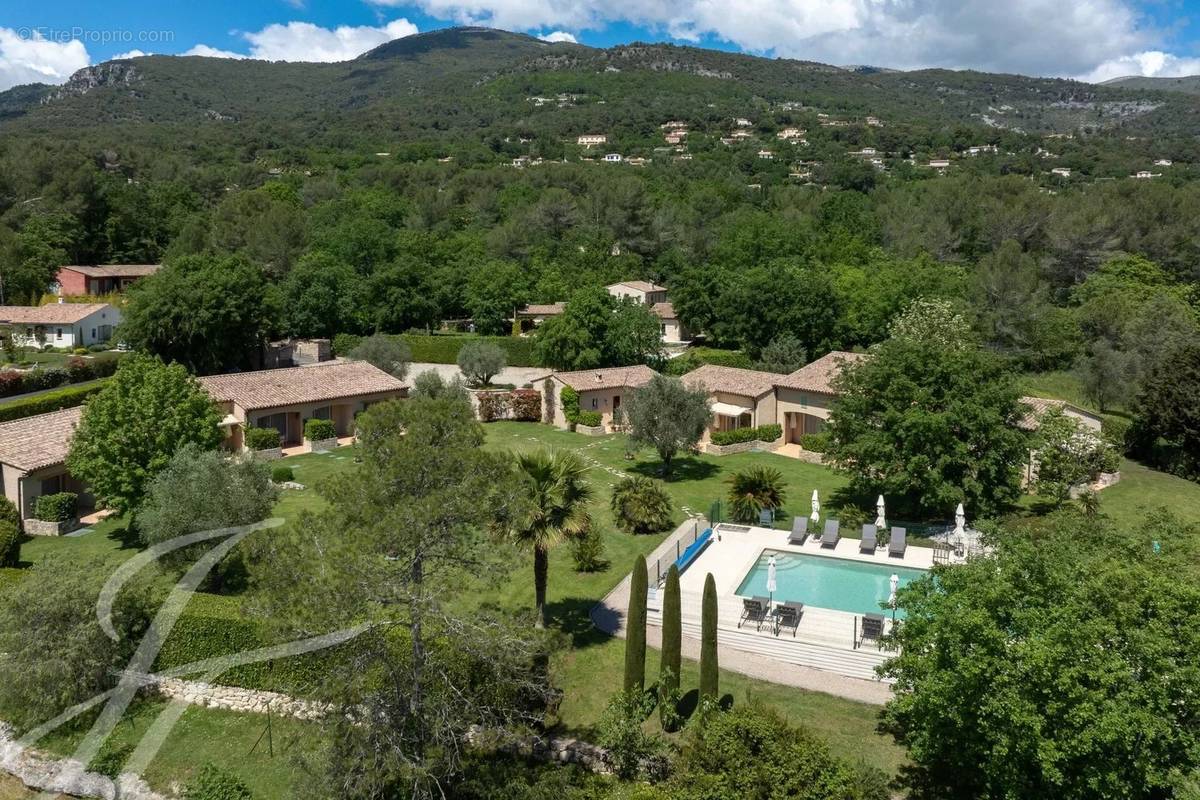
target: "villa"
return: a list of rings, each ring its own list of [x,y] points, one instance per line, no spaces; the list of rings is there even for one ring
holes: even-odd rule
[[[631,299],[643,304],[650,305],[667,302],[667,288],[643,280],[634,280],[612,284],[606,287],[609,294],[619,299]]]
[[[1077,421],[1082,428],[1096,434],[1101,433],[1103,423],[1101,418],[1095,414],[1068,402],[1062,400],[1026,396],[1020,398],[1020,402],[1029,409],[1018,425],[1022,430],[1035,431],[1040,427],[1040,419],[1046,412],[1055,409],[1061,410],[1064,415]]]
[[[837,395],[834,382],[844,367],[860,362],[866,355],[840,351],[833,351],[775,382],[777,418],[784,429],[784,440],[786,444],[799,444],[803,435],[821,432],[830,416],[832,403]]]
[[[689,331],[679,319],[671,302],[658,302],[653,304],[651,310],[660,320],[660,332],[662,340],[665,344],[683,344],[689,342],[692,338]]]
[[[713,420],[702,441],[707,442],[712,433],[776,423],[777,419],[775,381],[785,376],[747,369],[706,364],[682,376],[684,383],[694,388],[703,388],[709,395],[712,402]]]
[[[547,319],[564,313],[566,305],[565,301],[546,304],[528,304],[516,312],[516,319],[523,321],[528,320],[533,327],[537,327]]]
[[[311,418],[332,420],[338,437],[352,436],[356,415],[376,402],[408,396],[405,383],[368,363],[357,361],[333,361],[298,367],[208,376],[199,379],[202,387],[210,394],[224,416],[221,425],[225,430],[224,448],[238,452],[243,448],[245,428],[250,427],[277,428],[284,447],[299,445],[303,439],[304,422]]]
[[[0,424],[0,479],[5,497],[15,505],[22,520],[33,518],[36,499],[43,495],[68,491],[78,494],[80,507],[88,507],[94,502],[83,485],[68,472],[65,464],[74,432],[82,415],[82,406],[28,417]]]
[[[608,140],[606,134],[584,134],[577,137],[577,145],[589,148],[594,146],[606,144]]]
[[[620,422],[614,421],[625,397],[634,390],[648,384],[656,373],[645,365],[566,372],[556,372],[551,375],[554,395],[554,425],[566,430],[571,426],[564,413],[560,399],[563,388],[569,387],[578,392],[580,411],[598,412],[601,416],[602,427],[609,431]]]
[[[101,295],[124,291],[137,280],[157,272],[161,266],[156,264],[132,264],[128,265],[70,265],[61,267],[56,276],[53,291],[60,296]]]
[[[114,328],[121,320],[121,313],[117,308],[105,303],[66,303],[61,301],[41,306],[0,306],[0,325],[9,325],[14,342],[21,346],[36,348],[50,347],[67,348],[86,347],[107,342],[112,338]]]

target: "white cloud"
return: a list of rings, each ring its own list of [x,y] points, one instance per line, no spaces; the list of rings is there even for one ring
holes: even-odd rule
[[[1100,82],[1116,78],[1131,76],[1160,77],[1179,77],[1200,74],[1200,58],[1179,57],[1162,51],[1150,50],[1107,60],[1080,78],[1085,81]]]
[[[406,0],[436,18],[515,30],[596,29],[620,21],[646,27],[695,43],[711,37],[731,42],[745,51],[840,64],[868,64],[908,69],[927,67],[965,68],[1030,74],[1072,76],[1088,75],[1121,54],[1143,54],[1159,46],[1158,33],[1149,27],[1134,0],[780,0]],[[368,0],[377,5],[395,5],[401,0]],[[1182,66],[1189,59],[1175,59]]]
[[[242,54],[198,44],[184,54],[229,58],[247,58],[276,61],[330,62],[349,60],[385,42],[418,33],[418,26],[402,18],[380,26],[341,26],[331,29],[304,22],[295,21],[269,25],[258,31],[240,34],[251,45],[249,54]]]
[[[40,35],[27,29],[16,30],[0,26],[0,91],[19,85],[31,83],[59,84],[65,82],[71,74],[89,64],[90,57],[83,43],[75,40],[61,42],[47,40]]]
[[[133,49],[126,52],[116,54],[111,57],[112,60],[129,59],[147,56],[153,54],[137,49]]]
[[[577,43],[576,36],[566,31],[558,30],[536,37],[542,41],[553,43],[562,42]]]

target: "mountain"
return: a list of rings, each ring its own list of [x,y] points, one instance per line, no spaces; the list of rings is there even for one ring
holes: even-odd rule
[[[616,125],[649,126],[676,116],[699,121],[751,115],[788,103],[832,114],[880,116],[892,123],[1003,128],[1033,133],[1069,132],[1080,128],[1189,134],[1195,127],[1200,101],[1178,92],[1138,87],[1093,85],[1067,80],[944,70],[901,72],[859,66],[847,68],[789,59],[771,59],[691,47],[637,43],[600,50],[570,43],[547,43],[523,34],[469,27],[438,30],[388,42],[348,62],[316,64],[169,56],[154,56],[108,62],[81,70],[61,87],[21,86],[0,94],[0,134],[87,138],[92,144],[113,145],[137,142],[160,147],[163,135],[201,148],[217,142],[270,140],[275,146],[382,147],[405,141],[475,140],[533,126],[559,138]],[[531,105],[530,97],[569,97],[546,107]]]
[[[1102,85],[1118,88],[1137,90],[1150,90],[1172,92],[1179,92],[1189,94],[1200,94],[1200,75],[1170,78],[1166,77],[1156,77],[1126,76],[1105,81]]]

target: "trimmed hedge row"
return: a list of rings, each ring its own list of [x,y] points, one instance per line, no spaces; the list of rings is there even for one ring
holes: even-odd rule
[[[281,446],[281,433],[275,428],[247,427],[244,434],[244,443],[248,449],[254,451],[274,449]]]
[[[665,368],[667,374],[678,376],[685,374],[705,364],[750,369],[754,369],[754,362],[747,354],[740,350],[727,350],[705,347],[695,347],[689,349],[679,356],[668,361]]]
[[[79,387],[71,387],[25,399],[21,399],[0,405],[0,423],[77,406],[81,405],[89,396],[101,390],[105,386],[103,382]]]
[[[65,522],[75,518],[77,511],[77,494],[69,492],[61,492],[42,495],[36,499],[34,507],[34,517],[38,520],[48,522]]]
[[[305,421],[304,430],[304,437],[310,441],[321,441],[336,438],[336,429],[332,420],[311,418]]]
[[[505,351],[507,365],[517,367],[534,367],[533,340],[528,338],[498,336],[401,334],[400,338],[410,346],[413,361],[419,363],[457,364],[459,352],[467,342],[482,341],[495,344]],[[364,338],[351,334],[338,334],[333,341],[333,352],[339,356],[346,356]]]
[[[711,442],[715,445],[722,446],[755,441],[774,442],[782,436],[782,427],[777,424],[769,424],[760,426],[740,428],[728,431],[722,431],[714,432],[711,436]]]

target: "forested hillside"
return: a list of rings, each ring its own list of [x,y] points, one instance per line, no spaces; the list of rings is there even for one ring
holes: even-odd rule
[[[922,295],[948,296],[968,309],[983,340],[1025,371],[1076,370],[1100,407],[1123,407],[1136,397],[1142,372],[1197,329],[1197,280],[1200,276],[1200,157],[1194,135],[1182,131],[1200,99],[1043,79],[947,72],[887,73],[657,45],[597,50],[493,31],[458,29],[397,40],[346,64],[305,64],[157,57],[101,64],[59,89],[11,91],[0,98],[10,118],[0,127],[0,265],[6,302],[39,296],[61,263],[187,261],[192,271],[239,269],[263,327],[254,336],[397,332],[470,317],[484,333],[507,333],[514,306],[566,300],[578,289],[637,276],[666,284],[680,316],[712,344],[758,353],[782,332],[796,335],[809,356],[872,345],[905,302]],[[582,133],[606,134],[607,142],[592,151],[575,144]],[[668,144],[664,123],[686,125],[687,137]],[[1025,131],[998,127],[988,108]],[[622,153],[626,163],[601,163],[603,153]],[[43,101],[13,112],[36,93]]]

